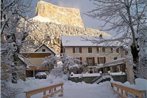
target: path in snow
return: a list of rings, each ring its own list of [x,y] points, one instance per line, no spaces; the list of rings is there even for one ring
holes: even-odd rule
[[[98,85],[99,84],[94,84],[78,83],[79,84],[73,83],[75,84],[71,83],[72,84],[68,83],[65,83],[64,88],[64,93],[63,97],[59,97],[55,96],[52,98],[118,98],[117,96],[113,91],[111,87],[109,82],[107,82],[103,83]]]

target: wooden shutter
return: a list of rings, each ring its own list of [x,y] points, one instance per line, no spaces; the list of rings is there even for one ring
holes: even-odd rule
[[[79,47],[80,51],[81,54],[82,52],[82,47]]]
[[[117,47],[116,52],[119,53],[119,48],[118,49]]]
[[[102,47],[102,51],[105,52],[105,47]]]
[[[104,63],[106,63],[106,57],[104,57]]]
[[[82,57],[80,57],[80,64],[82,64]]]
[[[93,57],[93,64],[95,64],[95,57]]]
[[[75,47],[73,47],[73,53],[75,53]]]
[[[101,52],[99,51],[99,47],[97,47],[97,53]]]
[[[99,57],[97,57],[97,63],[100,64]]]

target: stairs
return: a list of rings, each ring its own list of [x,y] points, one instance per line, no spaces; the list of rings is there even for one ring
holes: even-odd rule
[[[102,82],[109,81],[112,79],[112,76],[108,74],[102,74],[101,76],[97,77],[91,81],[93,82],[92,83],[100,84],[98,83]]]

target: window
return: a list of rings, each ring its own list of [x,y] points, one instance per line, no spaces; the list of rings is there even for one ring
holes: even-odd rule
[[[82,53],[82,48],[80,47],[74,47],[73,49],[73,53]]]
[[[98,64],[102,64],[106,63],[106,57],[97,57],[97,60]]]
[[[100,48],[98,46],[97,48],[97,53],[101,52],[100,51]]]
[[[42,49],[42,52],[45,52],[45,49]]]
[[[88,47],[88,53],[92,53],[92,47]]]
[[[119,48],[118,49],[117,47],[116,52],[119,53]]]
[[[80,48],[75,48],[75,53],[79,53],[80,52]]]
[[[105,47],[102,47],[102,52],[105,52]]]

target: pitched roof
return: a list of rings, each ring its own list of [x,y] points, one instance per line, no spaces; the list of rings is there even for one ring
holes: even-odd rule
[[[45,47],[55,55],[56,54],[52,49],[48,47],[44,44],[41,45],[33,52],[37,52],[40,48],[44,46]]]
[[[91,37],[87,36],[89,37],[85,36],[63,36],[61,37],[62,45],[63,46],[121,46],[121,43],[119,42],[120,41],[106,42],[99,43],[97,42],[102,40],[102,38],[93,36]]]

